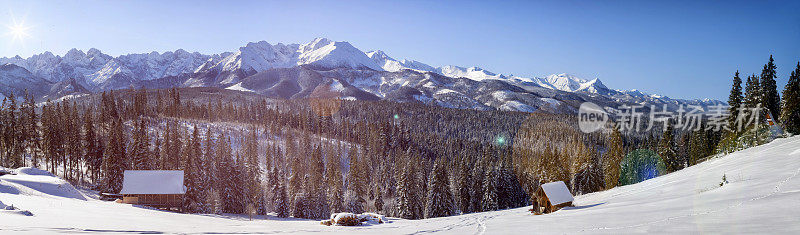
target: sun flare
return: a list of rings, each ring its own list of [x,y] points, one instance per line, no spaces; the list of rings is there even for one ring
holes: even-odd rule
[[[9,33],[13,36],[15,40],[22,40],[27,37],[29,36],[28,32],[28,27],[25,26],[21,24],[17,24],[9,27]]]
[[[30,37],[29,31],[30,27],[26,25],[24,21],[20,21],[14,20],[8,25],[6,25],[7,29],[7,31],[6,35],[10,35],[11,36],[13,41],[18,41],[22,42],[26,38]]]

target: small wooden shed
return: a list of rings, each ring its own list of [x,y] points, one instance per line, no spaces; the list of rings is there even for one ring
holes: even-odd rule
[[[124,172],[123,187],[119,194],[123,197],[122,202],[125,203],[168,209],[182,209],[183,202],[186,189],[184,185],[184,172],[181,170],[127,170]]]
[[[573,206],[573,197],[566,185],[563,181],[557,181],[544,184],[538,187],[534,196],[533,207],[531,211],[538,214],[554,212],[564,207]]]

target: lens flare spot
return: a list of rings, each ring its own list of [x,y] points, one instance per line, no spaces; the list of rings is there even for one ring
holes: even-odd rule
[[[506,140],[504,136],[498,136],[495,138],[495,142],[497,145],[501,145],[501,146],[505,144]]]

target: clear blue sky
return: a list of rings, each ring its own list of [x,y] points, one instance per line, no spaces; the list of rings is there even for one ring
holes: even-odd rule
[[[271,43],[304,43],[316,37],[326,37],[338,41],[348,41],[363,51],[381,49],[393,57],[414,59],[436,66],[447,65],[478,66],[494,72],[524,76],[542,76],[555,73],[569,73],[590,79],[598,76],[609,87],[619,89],[637,89],[674,97],[727,99],[731,77],[738,68],[743,74],[758,73],[771,53],[775,56],[779,72],[778,84],[781,91],[790,71],[800,59],[800,1],[760,1],[744,2],[722,1],[552,1],[545,2],[507,1],[301,1],[13,1],[0,0],[0,25],[11,25],[13,21],[24,21],[29,36],[22,40],[13,40],[13,35],[0,31],[0,57],[19,55],[25,57],[48,50],[62,55],[71,48],[88,49],[94,47],[112,55],[182,49],[207,53],[231,51],[249,42],[265,40]]]

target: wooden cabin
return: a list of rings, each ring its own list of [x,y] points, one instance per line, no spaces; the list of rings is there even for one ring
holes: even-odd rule
[[[186,189],[184,185],[184,172],[181,170],[128,170],[124,171],[123,187],[119,194],[122,194],[122,202],[125,203],[140,205],[166,209],[176,209],[181,210],[183,205],[184,196]]]
[[[538,187],[535,193],[534,198],[532,212],[538,214],[551,213],[567,206],[573,206],[573,197],[566,185],[563,181],[557,181],[544,184]]]

